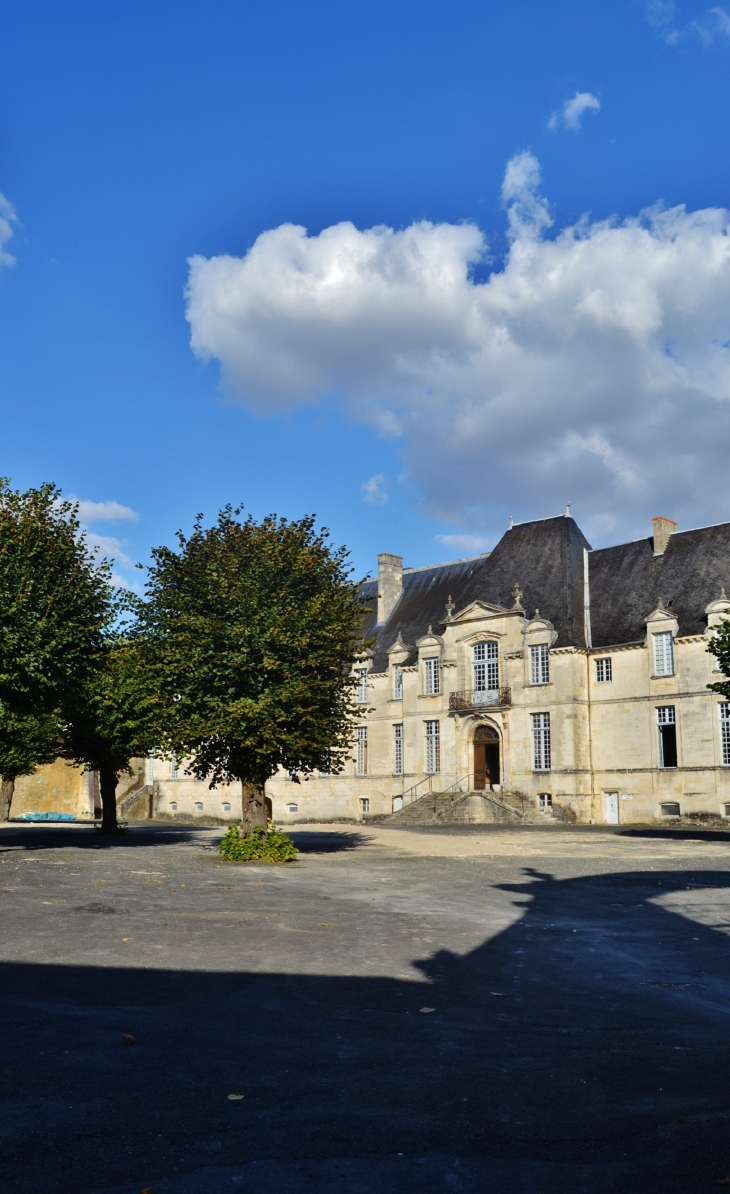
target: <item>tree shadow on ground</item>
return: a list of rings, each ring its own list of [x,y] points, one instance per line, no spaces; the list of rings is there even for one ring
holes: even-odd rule
[[[293,827],[283,826],[284,831],[293,841],[302,855],[311,854],[334,853],[350,851],[367,844],[373,839],[366,834],[353,832],[318,830],[298,832]]]
[[[70,848],[77,849],[136,848],[192,842],[196,840],[196,829],[192,826],[175,826],[154,824],[133,826],[127,832],[111,835],[104,835],[97,831],[92,823],[41,823],[7,823],[0,828],[0,853],[15,850],[27,851]]]
[[[559,880],[528,868],[521,883],[506,885],[523,914],[512,926],[462,957],[444,950],[415,963],[414,981],[383,977],[196,971],[6,964],[0,967],[0,1012],[4,1028],[3,1163],[5,1188],[19,1194],[136,1194],[150,1186],[156,1194],[205,1194],[238,1188],[258,1194],[442,1194],[694,1194],[730,1172],[728,1065],[730,1058],[730,952],[725,927],[727,872],[635,872]],[[694,903],[716,926],[704,927],[685,913]],[[671,906],[682,891],[684,914]]]

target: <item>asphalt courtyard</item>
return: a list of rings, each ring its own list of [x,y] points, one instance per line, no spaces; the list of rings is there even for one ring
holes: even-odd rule
[[[145,825],[107,843],[89,827],[6,826],[0,830],[0,1191],[24,1194],[207,1194],[239,1190],[252,1194],[453,1194],[584,1194],[712,1191],[730,1176],[730,834],[557,828],[424,830],[314,826],[297,829],[298,862],[285,866],[221,863],[215,830]]]

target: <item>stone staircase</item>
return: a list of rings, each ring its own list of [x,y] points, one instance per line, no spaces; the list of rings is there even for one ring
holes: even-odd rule
[[[531,824],[556,825],[565,819],[559,809],[540,810],[530,798],[518,792],[502,789],[498,792],[490,790],[460,793],[446,792],[431,792],[410,803],[385,819],[387,823],[396,826],[446,824],[503,824],[524,825]]]

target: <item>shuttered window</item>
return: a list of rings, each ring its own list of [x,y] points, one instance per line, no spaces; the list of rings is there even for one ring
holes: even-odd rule
[[[425,770],[426,774],[437,774],[440,770],[440,723],[436,720],[430,720],[425,722]]]
[[[531,715],[533,743],[533,771],[549,771],[551,767],[551,752],[550,713],[539,713]]]
[[[540,644],[530,647],[530,682],[535,685],[540,684],[546,684],[550,682],[549,658],[549,644]]]
[[[403,751],[403,724],[395,724],[393,727],[393,774],[397,776],[403,775],[404,768]]]
[[[356,776],[367,776],[367,726],[359,726],[357,730],[356,755]]]
[[[439,675],[439,662],[438,658],[428,658],[424,660],[424,691],[425,695],[436,695],[440,692]]]
[[[674,676],[673,637],[671,632],[663,632],[653,635],[654,645],[654,663],[656,676]]]
[[[722,763],[725,766],[730,766],[730,702],[721,702],[719,708],[721,739]]]
[[[393,700],[401,700],[403,696],[403,679],[402,670],[399,665],[393,665]]]

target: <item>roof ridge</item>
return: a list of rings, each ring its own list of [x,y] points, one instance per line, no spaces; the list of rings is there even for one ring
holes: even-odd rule
[[[472,557],[464,557],[449,561],[421,566],[413,567],[403,567],[403,573],[411,573],[420,572],[432,569],[449,567],[458,564],[470,562],[477,560],[486,558],[492,554],[492,550]]]

